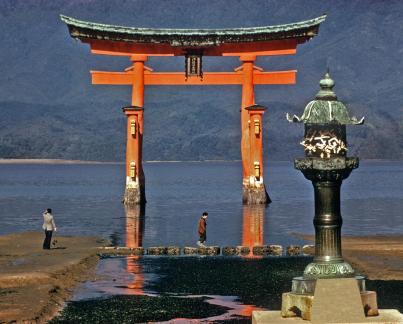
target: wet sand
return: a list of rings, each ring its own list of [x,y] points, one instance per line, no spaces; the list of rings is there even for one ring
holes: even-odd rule
[[[43,232],[25,232],[0,237],[0,323],[14,321],[28,323],[42,323],[53,317],[62,307],[64,302],[71,296],[72,290],[79,282],[89,279],[94,276],[94,270],[98,260],[97,247],[104,245],[106,242],[95,237],[60,237],[56,235],[57,244],[50,250],[42,250]]]
[[[56,235],[57,243],[55,248],[48,250],[42,250],[43,232],[25,232],[0,237],[0,323],[9,322],[42,323],[53,317],[63,306],[65,301],[70,298],[74,288],[78,283],[87,280],[96,280],[94,270],[98,260],[97,252],[100,246],[104,246],[108,243],[95,237],[60,237]],[[403,280],[403,235],[397,236],[381,236],[343,237],[343,255],[359,272],[365,275],[370,279],[387,280]],[[297,234],[305,240],[312,240],[313,236]]]
[[[342,250],[343,256],[357,271],[373,280],[403,280],[403,235],[374,235],[372,236],[343,236],[342,241]],[[315,238],[311,235],[295,234],[299,237],[312,242]]]

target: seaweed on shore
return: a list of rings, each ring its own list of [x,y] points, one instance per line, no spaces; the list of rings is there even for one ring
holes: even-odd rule
[[[152,274],[153,280],[145,280],[143,290],[161,295],[157,297],[126,295],[119,295],[108,298],[95,299],[69,303],[61,315],[49,323],[139,323],[151,321],[166,321],[176,318],[185,318],[192,319],[209,318],[226,313],[229,308],[222,306],[217,306],[206,302],[207,297],[192,297],[204,295],[237,296],[242,304],[252,305],[272,310],[281,309],[281,293],[291,290],[291,281],[293,277],[301,275],[305,266],[311,261],[311,257],[264,258],[214,257],[144,257],[134,262],[141,266],[143,276]],[[393,281],[367,280],[367,288],[378,292],[378,303],[381,308],[396,308],[402,311],[403,304],[399,293],[403,288],[403,281]],[[218,320],[214,323],[251,323],[251,318],[247,316],[233,316],[228,319]],[[115,281],[110,281],[114,287],[118,287]]]
[[[17,292],[15,290],[5,289],[0,289],[0,296],[9,294]]]
[[[151,282],[148,288],[161,294],[170,293],[189,295],[209,295],[238,296],[242,303],[277,310],[281,309],[281,293],[291,290],[291,281],[293,277],[300,275],[305,267],[313,258],[309,257],[255,258],[208,257],[210,258],[191,257],[162,258],[158,260],[142,259],[143,265],[150,267],[152,263],[157,263],[158,267],[154,265],[153,270],[159,277],[165,279]]]
[[[366,280],[366,286],[367,290],[376,291],[377,295],[378,307],[381,309],[398,309],[398,311],[403,312],[403,300],[402,296],[403,286],[403,281],[399,280],[387,280],[389,281],[381,280]]]
[[[169,297],[165,296],[157,297],[133,295],[117,295],[107,298],[100,298],[88,300],[70,302],[60,315],[49,322],[51,324],[76,323],[141,323],[153,321],[167,321],[176,318],[202,318],[220,315],[226,312],[229,308],[223,306],[211,305],[204,301],[207,298],[187,298]]]

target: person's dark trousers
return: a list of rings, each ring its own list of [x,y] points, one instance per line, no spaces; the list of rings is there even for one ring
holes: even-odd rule
[[[200,243],[204,243],[206,240],[206,233],[205,233],[200,234],[199,232],[199,239]]]
[[[50,249],[51,240],[53,231],[51,231],[45,230],[45,238],[43,244],[43,249]]]

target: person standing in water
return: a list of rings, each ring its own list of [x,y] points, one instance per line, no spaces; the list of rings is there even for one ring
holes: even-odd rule
[[[201,247],[205,247],[204,243],[206,240],[206,230],[208,214],[207,212],[203,212],[203,213],[199,220],[198,224],[198,228],[199,240],[197,243],[197,245]]]
[[[43,244],[43,249],[50,249],[50,247],[53,231],[57,231],[56,227],[52,213],[52,210],[49,208],[47,208],[43,215],[44,222],[42,227],[45,232],[45,238]]]

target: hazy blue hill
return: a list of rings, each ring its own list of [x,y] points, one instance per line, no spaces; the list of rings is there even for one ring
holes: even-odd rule
[[[299,69],[296,86],[276,86],[256,87],[256,98],[258,103],[268,106],[265,122],[265,154],[272,159],[290,159],[302,153],[298,143],[303,133],[302,127],[288,124],[284,118],[285,112],[301,114],[305,105],[318,92],[318,82],[328,65],[336,82],[336,93],[348,105],[353,114],[367,116],[367,125],[350,129],[351,154],[359,154],[364,158],[403,159],[403,41],[403,2],[397,0],[379,1],[314,1],[212,0],[206,1],[186,0],[143,0],[69,0],[1,0],[0,5],[0,25],[3,31],[0,56],[0,157],[30,157],[105,160],[123,160],[125,145],[125,119],[120,108],[130,103],[130,89],[125,87],[91,86],[89,69],[121,71],[131,63],[126,59],[90,55],[88,46],[69,38],[66,26],[59,19],[60,13],[83,19],[106,23],[144,27],[210,28],[267,25],[306,20],[328,12],[328,18],[321,26],[319,35],[309,42],[299,46],[297,56],[261,58],[256,63],[267,70]],[[147,160],[239,159],[239,121],[240,87],[152,87],[146,89],[144,155]],[[235,58],[205,58],[204,71],[231,70],[241,63]],[[184,58],[153,58],[146,64],[157,70],[183,70]]]

